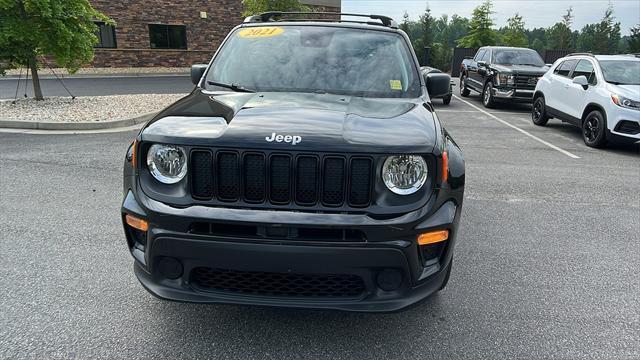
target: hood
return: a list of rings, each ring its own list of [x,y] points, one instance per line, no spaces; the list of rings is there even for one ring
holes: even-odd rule
[[[431,152],[436,141],[434,119],[431,108],[417,99],[374,99],[325,94],[289,93],[249,93],[207,92],[197,88],[189,95],[164,110],[145,126],[141,133],[141,140],[146,141],[190,145],[252,149],[333,151],[340,152]]]
[[[541,67],[529,65],[513,65],[493,64],[492,68],[502,73],[511,73],[515,75],[544,75],[549,68],[546,65]]]
[[[609,90],[614,93],[622,96],[632,100],[640,102],[640,85],[619,85],[607,83]]]

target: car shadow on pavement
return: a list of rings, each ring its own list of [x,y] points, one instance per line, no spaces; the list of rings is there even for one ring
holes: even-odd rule
[[[287,358],[294,354],[302,358],[306,357],[301,350],[317,355],[341,350],[366,355],[361,358],[378,358],[380,349],[388,346],[387,342],[393,342],[396,349],[399,341],[414,341],[408,333],[415,331],[425,334],[439,334],[438,330],[447,321],[443,315],[446,302],[446,295],[435,294],[419,304],[402,312],[377,314],[373,313],[352,313],[336,311],[295,309],[251,306],[196,304],[177,303],[154,299],[149,308],[152,317],[161,321],[157,329],[163,333],[153,337],[158,341],[166,343],[158,346],[182,347],[188,344],[196,353],[212,351],[212,341],[215,342],[216,353],[223,352],[232,352],[231,356],[241,356],[240,351],[250,354],[254,350],[252,357],[260,357],[264,350],[277,358]],[[165,344],[175,340],[176,344]]]
[[[591,149],[594,150],[625,155],[640,155],[640,143],[634,143],[628,140],[616,138],[608,140],[606,147],[598,149]],[[573,140],[578,144],[587,148],[583,141],[582,134],[582,130],[578,127],[574,125],[554,119],[553,119],[545,126],[560,135],[562,135]]]

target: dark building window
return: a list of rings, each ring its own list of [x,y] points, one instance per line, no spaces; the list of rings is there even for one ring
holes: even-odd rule
[[[94,22],[98,29],[96,35],[99,41],[95,46],[97,48],[116,48],[117,46],[115,33],[115,29],[113,26],[105,24],[104,22]]]
[[[150,44],[151,48],[160,49],[187,49],[186,26],[182,25],[171,25],[149,24],[149,28]]]

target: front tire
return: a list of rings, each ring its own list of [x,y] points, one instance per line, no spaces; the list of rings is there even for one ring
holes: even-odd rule
[[[483,105],[487,108],[492,108],[495,106],[495,102],[493,94],[493,85],[491,81],[490,81],[485,84],[482,95]]]
[[[546,112],[546,108],[545,101],[543,96],[538,96],[534,101],[532,109],[532,121],[535,125],[540,126],[545,126],[548,122],[550,118]]]
[[[598,110],[594,110],[587,115],[583,121],[582,128],[583,139],[586,145],[590,147],[599,148],[603,147],[606,143],[607,139],[606,138],[606,119],[603,113]]]
[[[470,94],[470,90],[467,88],[466,83],[466,76],[464,75],[462,75],[460,79],[460,95],[463,97],[468,97]]]

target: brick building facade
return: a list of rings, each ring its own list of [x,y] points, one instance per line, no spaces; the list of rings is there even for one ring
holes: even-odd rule
[[[94,67],[150,67],[154,66],[173,67],[182,67],[197,63],[208,62],[219,45],[229,31],[244,20],[242,14],[243,9],[242,0],[174,0],[170,2],[155,0],[89,0],[94,7],[117,22],[115,27],[97,23],[100,29],[99,37],[100,41],[95,50]],[[341,0],[303,0],[302,2],[322,11],[340,12]]]

